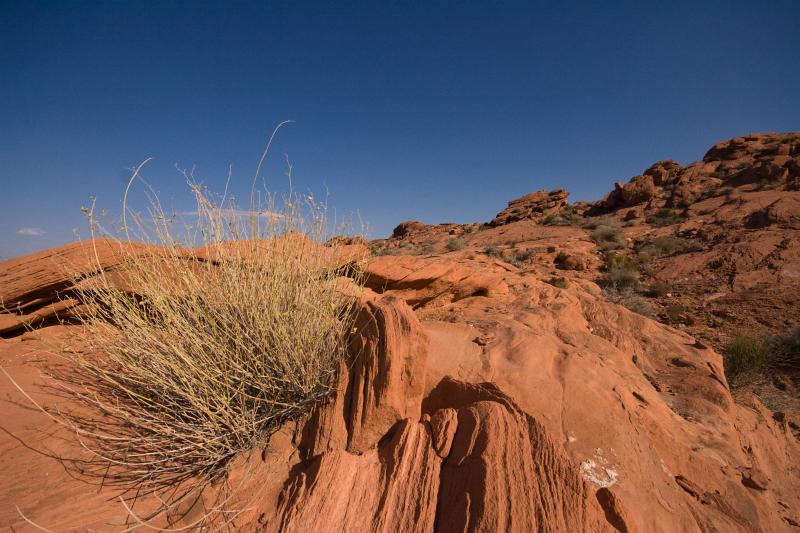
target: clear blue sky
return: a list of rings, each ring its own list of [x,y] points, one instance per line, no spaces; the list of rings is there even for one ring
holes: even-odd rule
[[[171,206],[189,208],[190,199],[174,165],[191,166],[214,188],[222,190],[230,163],[237,192],[243,197],[267,134],[276,123],[289,117],[297,122],[281,132],[266,177],[275,188],[282,188],[281,153],[289,152],[298,189],[328,192],[338,213],[357,211],[370,225],[372,237],[384,236],[401,220],[470,222],[489,220],[510,199],[536,189],[563,186],[579,201],[600,198],[616,180],[626,180],[660,158],[695,161],[716,141],[749,132],[800,130],[800,3],[796,1],[647,2],[363,2],[46,2],[0,1],[0,256],[7,257],[72,240],[74,228],[87,235],[80,209],[93,194],[102,208],[118,211],[128,169],[149,155],[156,157],[144,173]]]

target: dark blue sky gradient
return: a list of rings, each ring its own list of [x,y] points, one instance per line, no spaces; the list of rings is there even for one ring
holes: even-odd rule
[[[295,187],[322,193],[326,186],[338,214],[356,211],[369,223],[371,237],[385,236],[401,220],[472,222],[489,220],[510,199],[536,189],[564,186],[576,201],[600,198],[616,180],[626,180],[660,158],[695,161],[716,141],[749,132],[800,130],[800,2],[637,2],[448,2],[257,2],[0,2],[0,256],[7,257],[72,240],[74,228],[87,235],[80,208],[94,194],[100,207],[117,212],[129,168],[148,156],[156,157],[143,173],[171,207],[191,209],[191,199],[174,165],[193,166],[212,188],[222,190],[230,163],[237,195],[244,198],[264,141],[275,124],[289,117],[297,122],[280,132],[267,168],[267,182],[278,191],[285,185],[281,157],[287,151],[293,163]],[[19,235],[20,228],[40,228],[44,235]]]

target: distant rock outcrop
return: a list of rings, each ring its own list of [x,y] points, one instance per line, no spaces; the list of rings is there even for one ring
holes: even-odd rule
[[[615,188],[602,200],[594,205],[594,212],[609,212],[640,205],[648,209],[663,208],[685,208],[696,202],[725,192],[727,187],[755,184],[761,187],[776,187],[795,190],[800,184],[800,132],[787,133],[770,133],[737,137],[717,144],[708,151],[703,159],[684,167],[672,160],[659,161],[646,170],[642,175],[635,176],[626,184],[616,183]]]
[[[402,222],[395,227],[391,236],[393,238],[404,238],[416,233],[424,232],[429,226],[416,220],[411,220]]]
[[[566,207],[568,203],[569,192],[563,189],[556,189],[549,192],[543,189],[508,202],[508,207],[496,215],[490,224],[494,226],[497,226],[528,219],[537,220],[549,213],[555,213]]]

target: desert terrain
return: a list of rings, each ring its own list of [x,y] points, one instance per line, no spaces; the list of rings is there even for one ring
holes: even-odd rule
[[[594,202],[570,203],[568,190],[536,191],[499,207],[494,220],[463,223],[400,222],[390,237],[371,241],[349,236],[327,243],[347,251],[334,258],[342,278],[357,270],[362,281],[349,348],[352,360],[341,362],[332,393],[302,416],[287,421],[259,445],[227,462],[224,479],[202,488],[196,496],[147,520],[143,516],[164,503],[154,495],[120,499],[118,487],[92,484],[72,475],[57,458],[83,454],[80,441],[33,404],[57,406],[61,398],[44,387],[43,371],[61,363],[57,347],[82,333],[76,283],[88,283],[102,272],[124,284],[110,241],[80,241],[0,263],[0,368],[0,479],[0,528],[15,531],[229,530],[234,531],[578,531],[663,532],[796,531],[800,526],[800,400],[797,350],[755,366],[736,358],[736,342],[790,343],[800,323],[800,133],[763,133],[733,138],[713,145],[697,163],[659,161]]]

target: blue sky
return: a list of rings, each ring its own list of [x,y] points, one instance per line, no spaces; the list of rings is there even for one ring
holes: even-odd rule
[[[191,210],[191,199],[175,166],[191,167],[213,188],[221,190],[232,164],[234,192],[244,198],[262,147],[273,126],[285,118],[297,121],[281,131],[266,169],[267,184],[277,191],[283,189],[282,153],[290,154],[296,189],[325,192],[338,213],[358,212],[370,226],[370,237],[386,236],[400,220],[472,222],[489,220],[511,199],[540,188],[566,187],[574,200],[598,199],[618,180],[626,180],[660,158],[695,161],[716,141],[749,132],[800,130],[800,31],[800,2],[382,2],[12,2],[0,0],[0,257],[9,257],[72,240],[74,231],[88,233],[79,208],[95,195],[99,207],[117,213],[129,168],[151,155],[155,158],[143,172],[169,206]]]

